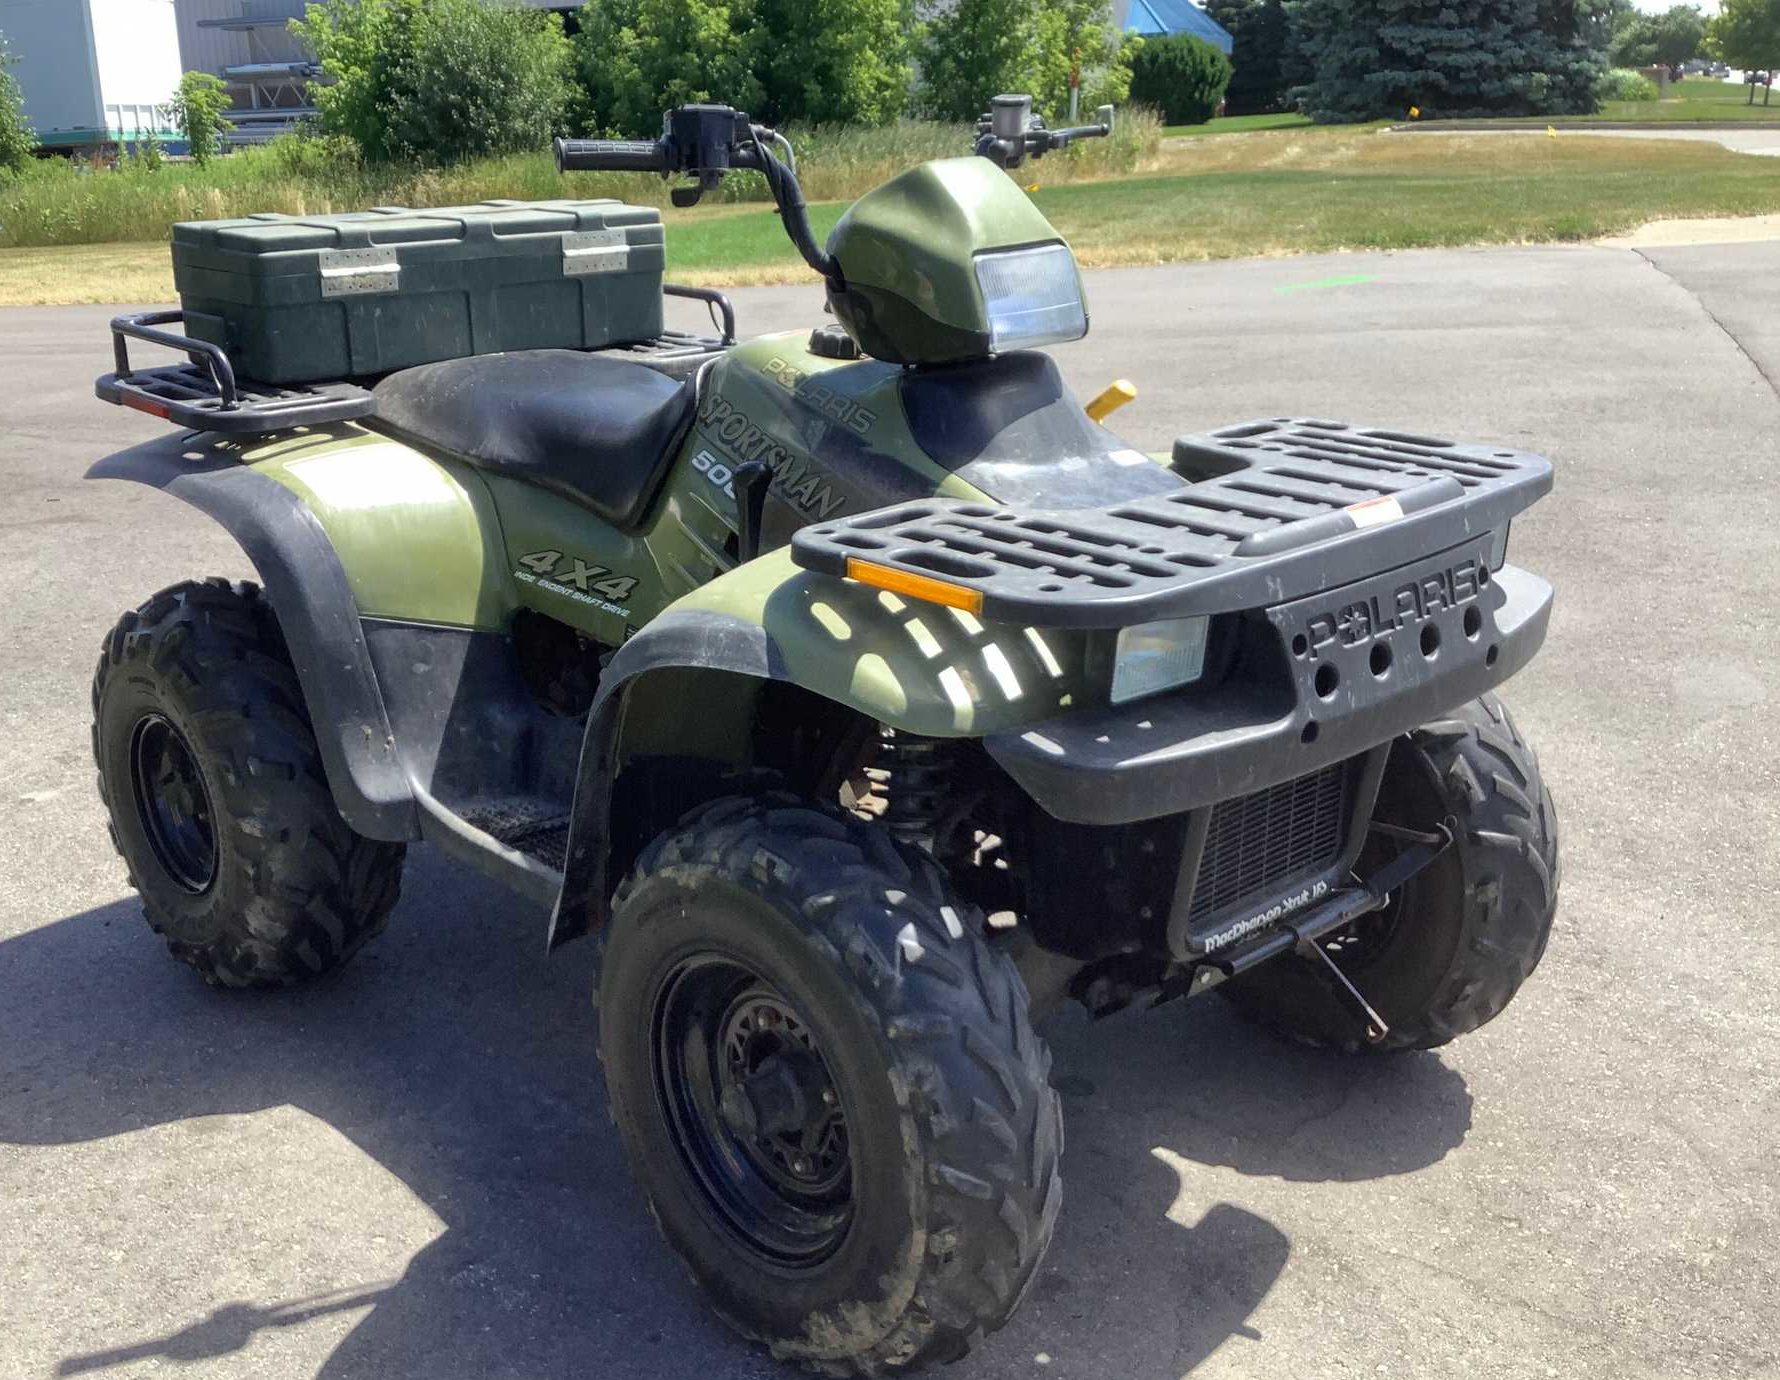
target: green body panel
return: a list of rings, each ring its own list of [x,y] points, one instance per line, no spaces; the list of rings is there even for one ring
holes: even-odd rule
[[[934,494],[970,500],[988,497],[929,458],[912,436],[900,402],[900,368],[874,359],[840,360],[811,354],[806,332],[785,332],[758,338],[727,353],[707,374],[693,433],[692,459],[701,448],[730,470],[749,461],[762,461],[774,470],[766,526],[769,546],[798,526]]]
[[[828,250],[840,266],[847,290],[830,295],[836,313],[869,355],[902,363],[937,363],[981,357],[989,352],[989,321],[973,258],[985,251],[1063,242],[1063,238],[1007,174],[982,157],[968,156],[924,163],[864,195],[843,215],[828,240]]]
[[[482,476],[468,466],[433,458],[356,426],[344,425],[258,441],[224,442],[221,448],[298,495],[323,527],[340,558],[362,616],[488,629],[504,628],[515,607],[511,581],[505,578],[496,508]]]
[[[725,543],[732,537],[731,519],[694,486],[710,487],[690,469],[684,450],[645,533],[623,533],[582,506],[522,481],[490,476],[487,481],[501,516],[505,571],[517,602],[574,627],[606,646],[620,645],[677,598],[734,563]]]
[[[1094,694],[1085,635],[984,623],[961,611],[903,598],[859,584],[814,574],[794,565],[788,552],[778,550],[718,578],[673,604],[671,612],[696,612],[762,627],[789,680],[880,722],[908,732],[937,737],[982,736],[1049,719]]]
[[[980,500],[986,495],[929,460],[911,436],[899,402],[896,367],[870,360],[844,361],[812,355],[804,331],[762,337],[730,351],[712,365],[703,382],[698,415],[643,531],[623,533],[569,500],[523,482],[490,476],[485,481],[501,516],[505,574],[513,581],[515,601],[566,623],[609,646],[623,642],[675,601],[736,565],[734,472],[749,460],[766,464],[774,472],[763,527],[765,548],[775,548],[805,524],[934,494]]]
[[[711,365],[703,383],[699,412],[643,529],[625,533],[559,493],[429,455],[351,424],[232,446],[241,460],[295,492],[315,515],[340,556],[362,615],[505,632],[518,609],[532,608],[610,647],[626,642],[664,612],[697,612],[762,628],[788,680],[895,728],[933,736],[977,736],[1043,720],[1094,695],[1085,637],[982,623],[967,614],[805,571],[793,564],[785,544],[798,526],[936,493],[978,501],[988,496],[929,459],[913,439],[902,410],[895,365],[817,357],[797,331],[739,345]],[[733,674],[688,670],[661,731],[684,752],[708,725],[712,756],[735,746],[735,715],[749,713],[753,696],[736,694]],[[733,473],[751,459],[772,469],[761,558],[737,565]],[[685,706],[721,697],[734,711],[688,714]],[[648,714],[645,698],[629,715],[641,726]]]

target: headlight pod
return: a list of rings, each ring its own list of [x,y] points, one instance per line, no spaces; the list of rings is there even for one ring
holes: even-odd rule
[[[1116,640],[1110,696],[1115,706],[1192,683],[1203,675],[1210,622],[1207,617],[1154,621],[1122,628]]]
[[[984,299],[989,326],[991,350],[1001,352],[1079,339],[1087,332],[1087,321],[1075,260],[1066,245],[1054,244],[1031,248],[981,254],[975,258],[975,274]]]

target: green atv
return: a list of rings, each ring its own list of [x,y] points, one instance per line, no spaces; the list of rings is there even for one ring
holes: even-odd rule
[[[386,923],[409,841],[431,841],[549,910],[549,945],[598,936],[600,1052],[613,1116],[658,1226],[727,1321],[783,1358],[868,1375],[957,1357],[1005,1321],[1032,1284],[1059,1215],[1062,1121],[1035,1015],[1069,997],[1096,1013],[1218,989],[1239,1011],[1293,1039],[1344,1050],[1429,1049],[1501,1013],[1543,955],[1557,898],[1556,821],[1533,754],[1491,691],[1532,657],[1548,627],[1550,586],[1505,561],[1510,520],[1550,488],[1550,465],[1530,454],[1324,420],[1272,418],[1176,440],[1165,456],[1133,450],[1073,398],[1041,345],[1082,337],[1088,321],[1072,252],[1004,170],[1109,126],[1046,130],[1023,98],[998,98],[972,155],[920,165],[858,200],[819,247],[782,137],[721,106],[677,109],[657,142],[559,141],[559,167],[687,174],[681,205],[734,169],[764,176],[792,241],[824,283],[836,323],[750,341],[666,333],[617,348],[479,353],[298,388],[237,379],[225,348],[158,328],[176,313],[118,319],[118,366],[99,394],[196,428],[103,460],[92,473],[154,485],[210,514],[238,539],[264,584],[182,583],[125,615],[107,639],[94,681],[94,748],[111,827],[152,927],[209,981],[233,988],[289,984],[336,970]],[[322,293],[389,291],[389,264],[360,255]],[[132,369],[127,339],[174,344],[188,363]]]

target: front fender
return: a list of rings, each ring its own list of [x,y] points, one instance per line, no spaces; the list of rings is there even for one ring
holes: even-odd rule
[[[671,605],[615,654],[602,679],[582,749],[562,893],[553,919],[552,943],[560,943],[602,920],[610,889],[607,862],[612,785],[624,761],[640,755],[694,753],[745,766],[757,690],[769,682],[788,682],[900,732],[933,737],[975,737],[1012,732],[1055,717],[1079,701],[1089,685],[1086,639],[1079,634],[984,623],[970,615],[800,569],[782,549],[727,572]],[[724,673],[708,682],[715,695],[684,694],[699,681],[681,681],[672,697],[648,692],[652,679],[666,687],[672,673],[690,670]]]
[[[1065,633],[985,623],[962,611],[906,599],[867,586],[800,569],[783,549],[726,573],[676,602],[618,653],[603,693],[616,693],[630,680],[661,664],[709,665],[790,682],[904,732],[933,737],[978,737],[1038,721],[1068,707],[1086,689],[1085,638]]]

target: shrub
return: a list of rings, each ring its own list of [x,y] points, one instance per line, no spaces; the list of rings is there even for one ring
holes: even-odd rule
[[[4,36],[0,34],[0,176],[10,176],[23,171],[30,163],[36,140],[24,114],[22,88],[10,70],[15,60],[11,57]]]
[[[1232,75],[1231,63],[1217,47],[1190,35],[1178,34],[1145,40],[1135,56],[1132,68],[1131,94],[1134,100],[1160,109],[1168,125],[1205,123],[1216,111]]]
[[[1654,101],[1659,98],[1660,92],[1656,84],[1637,70],[1626,68],[1616,68],[1605,72],[1595,85],[1594,92],[1597,101],[1633,102]]]
[[[224,82],[218,77],[207,72],[189,71],[183,74],[168,106],[172,120],[187,142],[190,155],[200,166],[207,165],[220,149],[222,132],[229,126],[225,114],[233,105]]]
[[[314,89],[323,129],[352,139],[367,159],[447,163],[543,146],[560,122],[568,99],[571,50],[559,16],[502,0],[324,0],[291,26],[314,50],[330,82]]]

